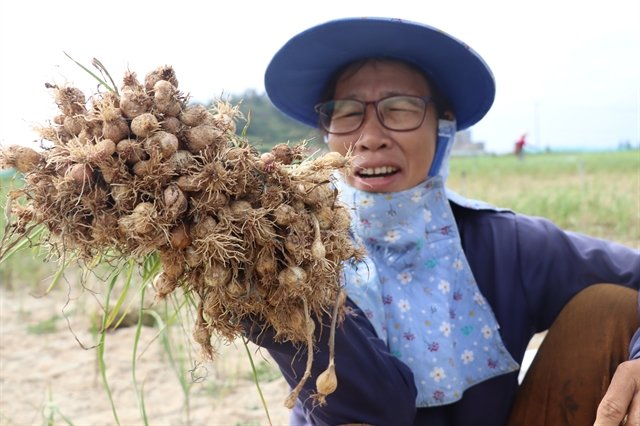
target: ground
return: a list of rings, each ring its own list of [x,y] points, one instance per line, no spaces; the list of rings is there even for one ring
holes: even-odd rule
[[[123,327],[106,334],[105,356],[106,374],[116,410],[114,414],[100,374],[98,350],[94,347],[100,336],[92,332],[86,313],[90,311],[86,304],[80,309],[74,306],[75,299],[65,307],[66,293],[60,291],[36,298],[27,291],[7,290],[0,285],[0,426],[72,424],[77,426],[114,425],[143,425],[144,421],[133,386],[132,371],[132,357],[136,327]],[[147,419],[149,425],[268,425],[269,421],[251,374],[250,360],[241,341],[223,347],[216,361],[194,367],[199,352],[193,349],[190,359],[176,360],[174,349],[173,362],[179,364],[180,377],[174,370],[169,354],[154,327],[143,327],[138,351],[143,353],[137,360],[136,374],[143,391]],[[277,425],[287,424],[289,411],[282,404],[288,393],[288,387],[272,363],[252,345],[251,349],[272,424]],[[193,368],[193,380],[189,372]]]
[[[172,328],[169,341],[163,341],[156,327],[142,327],[136,362],[136,378],[143,391],[145,414],[141,411],[133,383],[132,364],[136,327],[130,323],[106,334],[104,361],[115,413],[111,404],[100,373],[98,348],[99,336],[92,325],[99,321],[100,299],[85,291],[80,293],[74,288],[60,288],[44,296],[44,290],[20,288],[7,289],[0,284],[0,426],[55,425],[72,424],[78,426],[119,425],[125,426],[144,425],[144,414],[149,425],[159,426],[170,425],[288,425],[289,410],[282,405],[288,393],[288,386],[267,353],[249,345],[266,403],[268,416],[252,377],[251,363],[243,343],[239,341],[221,346],[219,356],[213,361],[201,363],[198,348],[183,349],[180,342],[191,332],[178,326]],[[528,363],[541,339],[540,335],[534,339],[525,359]]]

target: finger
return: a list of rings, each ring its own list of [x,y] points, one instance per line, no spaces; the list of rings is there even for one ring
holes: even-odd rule
[[[637,389],[637,392],[632,400],[628,410],[627,417],[625,424],[625,426],[640,426],[640,390]]]
[[[617,426],[621,424],[630,407],[636,409],[634,401],[634,407],[631,407],[633,398],[640,398],[638,386],[632,375],[632,367],[628,361],[619,365],[613,377],[609,387],[598,407],[594,426]],[[632,421],[635,419],[627,419]]]
[[[636,394],[635,398],[631,401],[631,405],[629,407],[629,412],[627,415],[627,421],[625,422],[625,426],[640,426],[640,394]]]

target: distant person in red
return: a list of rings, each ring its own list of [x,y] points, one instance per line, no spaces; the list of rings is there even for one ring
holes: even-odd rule
[[[515,143],[515,145],[514,152],[517,157],[522,160],[524,157],[524,147],[526,143],[526,133],[523,133],[520,137]]]

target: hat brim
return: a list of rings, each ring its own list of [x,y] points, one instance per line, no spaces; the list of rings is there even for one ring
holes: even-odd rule
[[[479,121],[489,110],[495,98],[495,82],[492,72],[482,58],[466,44],[435,28],[422,24],[404,20],[384,18],[348,18],[328,22],[311,28],[293,37],[274,55],[265,73],[265,89],[270,100],[277,108],[294,119],[313,127],[317,126],[317,117],[313,106],[320,101],[327,84],[336,71],[356,60],[371,57],[393,58],[411,63],[425,72],[449,102],[453,110],[459,130],[467,128]]]

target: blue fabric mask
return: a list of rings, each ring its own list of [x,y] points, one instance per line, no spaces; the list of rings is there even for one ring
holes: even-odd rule
[[[395,193],[371,193],[358,190],[339,182],[340,199],[352,208],[354,237],[367,248],[368,256],[361,262],[345,265],[345,288],[349,296],[363,311],[373,325],[379,337],[386,342],[391,353],[399,358],[412,369],[418,391],[417,406],[423,407],[449,404],[461,399],[464,391],[475,384],[496,376],[516,371],[519,367],[505,348],[498,331],[499,327],[491,309],[479,290],[462,249],[458,229],[445,192],[442,176],[434,176],[413,189]]]

